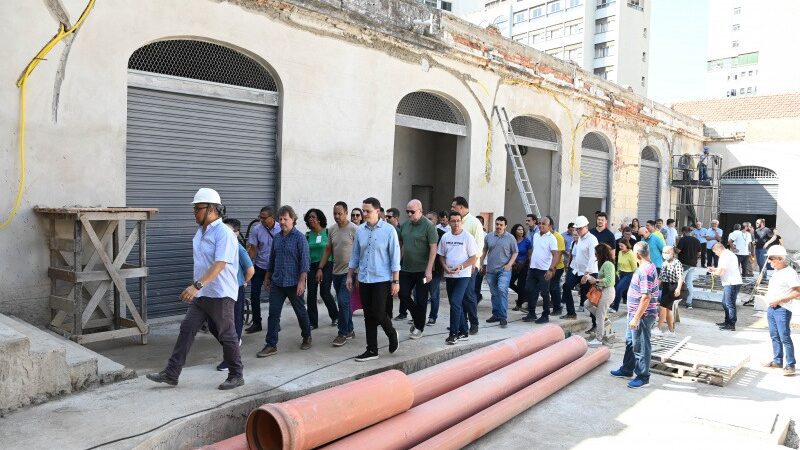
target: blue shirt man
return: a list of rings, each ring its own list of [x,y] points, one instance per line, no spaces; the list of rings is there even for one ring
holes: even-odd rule
[[[222,261],[226,263],[224,268],[215,279],[200,289],[197,295],[198,297],[225,298],[237,299],[239,286],[237,274],[239,269],[239,254],[238,247],[240,247],[234,234],[229,227],[223,225],[222,218],[218,219],[208,225],[204,233],[202,226],[198,228],[193,239],[193,259],[194,263],[193,280],[199,280],[208,271],[215,262]]]
[[[642,236],[642,241],[646,242],[648,246],[650,259],[657,269],[662,269],[663,261],[662,251],[666,243],[661,238],[654,234],[649,232],[644,226],[640,231],[640,235]]]
[[[375,226],[369,226],[366,222],[358,227],[349,264],[349,269],[358,269],[358,281],[362,283],[374,283],[391,281],[393,272],[400,272],[400,252],[399,241],[395,227],[379,219]]]
[[[269,262],[274,237],[280,233],[280,225],[275,221],[271,228],[264,220],[262,223],[254,227],[252,232],[249,237],[247,242],[251,248],[255,248],[255,257],[253,261],[254,265],[261,268],[266,268]]]

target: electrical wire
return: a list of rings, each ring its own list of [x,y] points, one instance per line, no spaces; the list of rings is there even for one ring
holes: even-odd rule
[[[188,413],[171,419],[145,431],[101,443],[87,448],[86,450],[94,450],[109,445],[135,438],[140,437],[162,428],[176,421],[201,413],[212,411],[230,403],[247,398],[267,394],[297,380],[320,371],[348,361],[354,360],[352,356],[348,358],[333,362],[319,367],[294,377],[280,384],[265,390],[236,397],[217,404],[213,406]],[[440,333],[426,334],[422,338],[437,336],[449,335],[449,331]],[[491,328],[498,327],[498,325],[486,325],[481,328]],[[510,323],[521,321],[521,318],[507,322]],[[410,341],[408,339],[401,342]],[[380,349],[388,347],[384,346]]]
[[[89,13],[97,0],[90,0],[75,25],[67,29],[65,24],[61,23],[57,34],[53,36],[28,64],[16,82],[17,87],[20,89],[19,124],[19,136],[18,140],[19,146],[20,169],[19,184],[12,209],[8,216],[0,225],[0,231],[8,226],[16,215],[19,209],[24,191],[25,179],[25,135],[26,89],[28,78],[32,72],[38,65],[56,45],[68,35],[76,32],[87,18]]]

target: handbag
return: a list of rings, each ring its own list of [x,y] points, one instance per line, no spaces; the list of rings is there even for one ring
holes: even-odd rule
[[[591,286],[591,287],[587,293],[587,298],[592,305],[597,306],[599,303],[602,295],[602,291],[596,284]]]
[[[360,292],[359,283],[356,281],[350,294],[350,307],[352,313],[363,308],[360,296]]]

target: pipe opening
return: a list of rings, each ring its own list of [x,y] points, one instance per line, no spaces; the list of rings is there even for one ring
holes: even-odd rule
[[[267,450],[280,449],[284,448],[284,437],[282,429],[279,423],[271,413],[260,409],[255,409],[252,414],[252,425],[251,430],[254,442],[259,450]]]

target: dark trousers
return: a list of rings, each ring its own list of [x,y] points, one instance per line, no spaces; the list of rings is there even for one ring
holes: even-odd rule
[[[221,298],[199,297],[190,303],[185,316],[180,326],[180,332],[167,366],[165,372],[171,378],[178,379],[186,360],[187,355],[193,343],[196,334],[204,322],[214,322],[218,328],[218,338],[223,347],[223,358],[229,367],[229,377],[234,378],[243,377],[243,367],[234,322],[234,307],[235,301],[231,298]]]
[[[472,272],[465,296],[463,306],[464,312],[463,323],[464,327],[471,326],[478,327],[479,323],[477,315],[477,296],[475,290],[475,286],[477,275],[479,271],[473,267]]]
[[[528,268],[525,264],[520,263],[519,265],[515,265],[513,269],[509,286],[517,295],[516,305],[519,309],[527,300],[526,284]]]
[[[285,300],[288,298],[298,320],[301,330],[301,336],[304,338],[311,336],[311,329],[307,312],[305,306],[305,302],[302,296],[297,295],[297,286],[280,287],[272,283],[270,292],[268,324],[265,340],[267,346],[277,347],[279,333],[281,329],[280,324],[281,315]]]
[[[475,276],[475,283],[474,287],[475,289],[476,303],[482,300],[482,295],[481,290],[483,282],[484,276],[484,274],[479,270],[478,270]]]
[[[549,284],[550,299],[553,311],[559,311],[561,308],[561,299],[562,295],[561,286],[561,279],[564,272],[564,268],[556,270],[554,276],[550,279]]]
[[[251,280],[251,307],[253,320],[253,324],[260,325],[262,320],[261,311],[261,294],[265,276],[266,270],[254,265],[255,272]]]
[[[238,339],[241,340],[243,327],[244,309],[245,287],[240,285],[237,300],[234,306],[234,319],[235,329]],[[213,320],[207,321],[209,330],[215,338],[219,339],[219,332]]]
[[[615,289],[615,297],[614,301],[611,306],[611,308],[618,312],[621,302],[627,298],[627,293],[630,286],[632,280],[632,276],[634,272],[620,272],[620,276],[619,280],[616,284]]]
[[[544,278],[547,271],[533,268],[528,270],[528,275],[526,283],[528,290],[528,318],[536,318],[535,310],[540,292],[543,300],[543,306],[542,317],[549,317],[550,307],[550,282]]]
[[[391,299],[391,281],[386,282],[370,283],[360,282],[360,292],[362,304],[364,312],[365,326],[365,331],[367,343],[367,351],[378,353],[377,336],[377,328],[379,324],[388,337],[396,333],[393,327],[391,318],[389,314]]]
[[[719,257],[715,254],[714,253],[712,249],[706,249],[706,266],[711,267],[717,267],[719,259]]]
[[[400,303],[405,305],[412,317],[414,323],[414,327],[418,330],[423,330],[426,323],[428,295],[429,291],[428,285],[424,283],[425,272],[412,272],[400,271],[399,278],[400,283],[399,292]],[[415,296],[411,296],[413,290]]]
[[[333,281],[332,266],[330,262],[323,267],[323,278],[321,284],[316,282],[316,273],[319,266],[319,262],[315,263],[311,263],[307,283],[308,290],[307,295],[307,308],[309,320],[312,328],[318,328],[318,320],[317,297],[318,290],[327,309],[330,320],[334,321],[338,320],[338,309],[334,298],[331,291]]]
[[[440,294],[441,282],[443,277],[443,273],[438,273],[434,271],[432,278],[429,284],[429,292],[431,308],[429,317],[435,321],[438,317],[438,313],[440,304]]]
[[[562,293],[562,300],[566,305],[568,314],[575,314],[575,309],[574,300],[572,295],[572,291],[575,286],[579,284],[579,290],[580,306],[583,306],[586,300],[588,291],[591,287],[590,283],[580,284],[582,276],[577,274],[572,271],[569,271],[564,283]],[[594,274],[595,278],[598,275]]]
[[[740,255],[736,254],[739,263],[741,276],[748,277],[752,276],[751,269],[750,271],[751,266],[750,259],[749,255]]]

